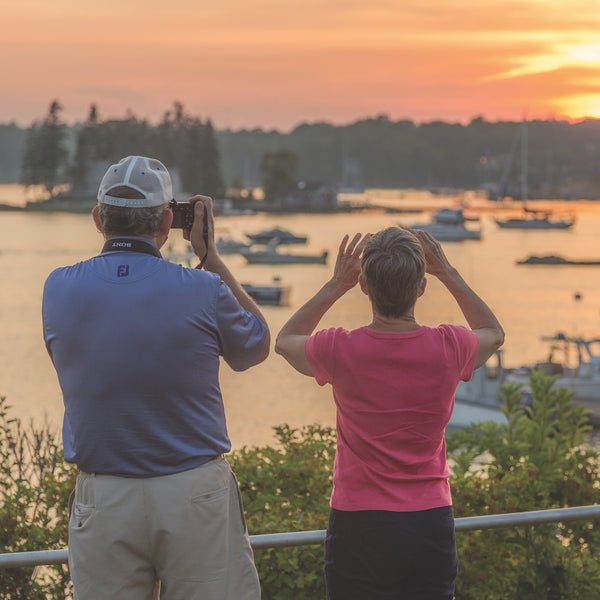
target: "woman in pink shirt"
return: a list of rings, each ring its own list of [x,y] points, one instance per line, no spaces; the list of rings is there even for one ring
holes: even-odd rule
[[[426,232],[392,227],[371,236],[356,234],[350,243],[347,234],[341,242],[332,278],[285,324],[278,336],[275,348],[298,372],[314,377],[319,385],[331,384],[336,408],[337,446],[334,469],[330,517],[325,546],[325,574],[328,600],[377,599],[452,600],[458,565],[444,431],[453,410],[454,396],[459,380],[470,380],[473,370],[482,365],[504,343],[504,331],[495,316],[448,261],[439,243]],[[420,325],[413,316],[416,302],[426,289],[426,273],[437,277],[453,295],[470,328],[442,324],[434,328]],[[350,331],[338,327],[313,333],[323,315],[357,282],[371,303],[372,320],[368,325]]]

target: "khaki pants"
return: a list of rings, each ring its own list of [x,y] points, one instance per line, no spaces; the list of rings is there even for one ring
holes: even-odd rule
[[[236,480],[226,460],[220,457],[198,468],[168,476],[138,479],[80,473],[77,480],[69,527],[69,564],[74,585],[74,600],[148,600],[152,598],[156,579],[160,580],[161,600],[260,600],[260,589],[244,518],[241,498]]]

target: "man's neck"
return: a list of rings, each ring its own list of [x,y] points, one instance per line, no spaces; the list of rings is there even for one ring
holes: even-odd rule
[[[158,258],[162,258],[160,251],[150,238],[137,236],[112,236],[107,238],[102,249],[102,253],[109,252],[136,252],[154,255]]]
[[[160,235],[151,236],[147,235],[140,235],[118,234],[112,235],[104,235],[105,241],[115,238],[130,238],[143,240],[148,241],[156,245],[159,249],[163,246],[167,239]]]

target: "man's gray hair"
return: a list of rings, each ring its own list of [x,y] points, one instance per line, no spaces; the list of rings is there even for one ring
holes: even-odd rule
[[[99,203],[98,208],[103,232],[107,237],[124,236],[138,236],[153,237],[158,233],[162,220],[164,211],[168,208],[168,204],[153,207],[131,208]],[[129,197],[137,192],[123,186],[124,187],[111,190],[111,194],[117,197],[121,194],[125,197]]]

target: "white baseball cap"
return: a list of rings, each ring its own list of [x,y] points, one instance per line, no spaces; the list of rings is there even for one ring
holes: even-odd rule
[[[140,156],[129,156],[109,167],[101,181],[97,197],[99,202],[110,205],[133,208],[154,207],[167,203],[173,199],[172,185],[171,178],[166,168],[159,160]],[[122,186],[126,186],[138,192],[142,196],[139,198],[122,198],[110,195],[111,191]]]

